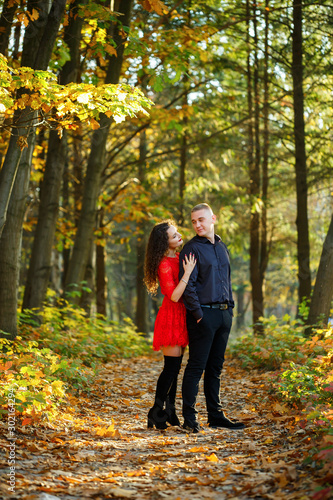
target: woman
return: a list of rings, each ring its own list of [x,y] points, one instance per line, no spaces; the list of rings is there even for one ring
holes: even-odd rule
[[[189,278],[195,266],[196,262],[193,255],[186,256],[183,262],[184,274],[179,282],[179,255],[175,249],[183,243],[182,238],[172,220],[167,220],[156,225],[150,235],[147,247],[145,261],[145,284],[149,293],[153,295],[157,292],[159,282],[164,299],[155,320],[153,346],[154,351],[162,350],[164,357],[164,366],[157,382],[154,406],[150,410],[148,414],[148,428],[155,426],[158,430],[167,428],[167,422],[173,425],[180,425],[175,409],[175,402],[177,387],[177,379],[181,364],[184,350],[188,343],[188,337],[186,325],[186,314],[185,307],[180,299],[186,287]]]

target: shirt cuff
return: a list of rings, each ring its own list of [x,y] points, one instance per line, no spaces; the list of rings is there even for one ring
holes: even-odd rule
[[[203,317],[203,313],[201,308],[193,311],[192,312],[193,315],[196,320],[201,319]]]

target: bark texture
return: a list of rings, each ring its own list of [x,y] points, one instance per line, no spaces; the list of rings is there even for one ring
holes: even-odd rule
[[[2,13],[0,19],[0,53],[7,56],[8,45],[11,33],[12,25],[15,12],[18,6],[17,2],[11,5],[10,0],[5,0],[3,6]]]
[[[330,316],[333,294],[333,214],[332,216],[330,224],[324,243],[312,297],[307,324],[314,325],[318,322],[322,322],[325,327],[327,324]]]
[[[305,139],[304,106],[303,81],[303,47],[302,24],[302,0],[293,0],[293,24],[294,26],[292,36],[293,55],[292,64],[293,91],[294,115],[295,166],[296,180],[297,212],[296,222],[297,230],[297,249],[298,271],[299,290],[298,297],[300,303],[305,299],[309,299],[311,292],[310,249],[308,219],[308,203],[307,199],[308,195],[307,173]]]

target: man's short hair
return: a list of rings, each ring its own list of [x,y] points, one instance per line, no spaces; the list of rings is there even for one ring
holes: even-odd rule
[[[212,215],[213,213],[213,212],[210,206],[206,203],[201,203],[192,208],[191,213],[204,209],[209,210]]]

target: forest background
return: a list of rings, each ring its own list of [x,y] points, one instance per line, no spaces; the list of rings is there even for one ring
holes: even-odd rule
[[[160,298],[150,300],[143,286],[144,248],[153,223],[170,216],[178,223],[187,240],[192,234],[189,222],[190,208],[198,202],[209,202],[218,216],[217,231],[230,248],[238,330],[246,324],[257,324],[261,316],[300,316],[300,304],[309,305],[313,284],[321,285],[314,298],[310,324],[321,317],[327,325],[333,288],[329,226],[332,214],[332,160],[331,156],[332,90],[332,8],[326,2],[269,2],[263,3],[183,2],[167,5],[157,1],[111,3],[82,1],[24,2],[10,0],[1,2],[0,51],[8,59],[2,63],[2,134],[0,276],[0,330],[15,336],[17,332],[16,312],[19,300],[23,310],[42,310],[49,288],[53,297],[68,297],[88,311],[119,321],[125,316],[132,318],[140,332],[150,333]],[[326,237],[324,272],[315,279]]]
[[[190,224],[190,208],[200,202],[209,202],[218,218],[216,230],[230,250],[235,307],[234,333],[247,335],[234,351],[246,364],[271,370],[280,368],[287,359],[295,363],[280,385],[280,393],[293,404],[323,404],[312,418],[320,417],[333,434],[326,405],[333,392],[331,311],[333,287],[332,87],[332,41],[333,11],[330,1],[204,1],[188,0],[162,3],[158,0],[89,1],[85,0],[1,0],[0,31],[0,333],[4,344],[2,395],[8,391],[15,372],[21,387],[27,387],[18,410],[35,416],[64,395],[58,376],[78,387],[88,384],[87,368],[113,354],[132,355],[145,350],[141,336],[149,337],[162,296],[149,297],[143,285],[144,254],[148,235],[155,222],[172,217],[186,240],[194,234]],[[53,394],[49,394],[48,380],[52,380]],[[302,380],[304,393],[296,389]],[[8,362],[8,352],[16,355]]]

